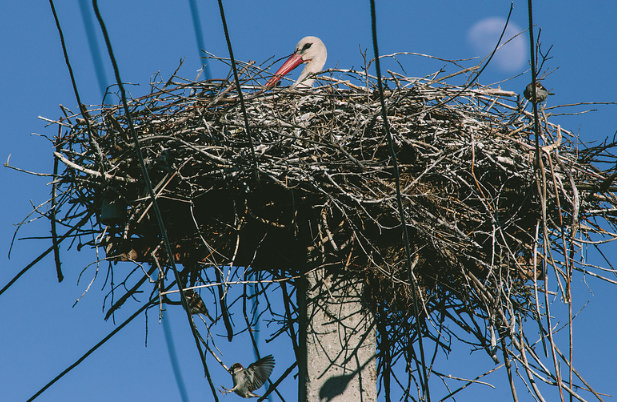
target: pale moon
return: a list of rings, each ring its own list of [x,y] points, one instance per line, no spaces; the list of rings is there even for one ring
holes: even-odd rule
[[[468,41],[478,57],[483,58],[491,53],[496,46],[504,26],[505,26],[506,20],[500,17],[490,17],[479,21],[470,28],[467,35]],[[499,49],[495,54],[491,62],[496,67],[500,70],[510,73],[518,72],[525,67],[527,59],[527,49],[525,39],[527,36],[521,34]],[[504,43],[523,31],[520,27],[510,21],[500,44]]]

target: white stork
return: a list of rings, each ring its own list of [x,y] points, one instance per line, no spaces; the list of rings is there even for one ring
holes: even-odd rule
[[[293,54],[279,69],[271,79],[265,85],[266,89],[272,88],[281,78],[302,63],[307,63],[297,81],[292,86],[292,88],[299,87],[312,87],[314,79],[305,79],[310,75],[321,71],[327,59],[327,50],[324,44],[319,38],[312,36],[307,36],[300,40],[296,46]]]

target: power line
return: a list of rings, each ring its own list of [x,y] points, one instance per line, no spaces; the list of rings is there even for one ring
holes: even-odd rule
[[[196,0],[188,0],[191,13],[192,21],[193,25],[193,29],[195,33],[197,44],[198,57],[201,63],[204,73],[205,79],[207,80],[211,79],[211,75],[208,63],[205,62],[201,51],[206,49],[204,42],[203,37]]]
[[[400,180],[398,163],[389,126],[385,101],[384,97],[377,37],[376,19],[375,4],[374,0],[370,0],[371,22],[372,38],[375,57],[375,64],[379,96],[381,108],[381,115],[388,143],[388,147],[391,155],[395,181],[396,197],[405,246],[406,262],[412,293],[415,321],[417,330],[421,361],[421,367],[422,375],[420,378],[420,384],[427,397],[426,401],[430,402],[430,396],[423,345],[421,327],[418,317],[420,317],[417,296],[416,282],[412,271],[410,242],[405,219],[400,186]]]
[[[92,18],[89,7],[87,6],[87,2],[83,1],[78,2],[80,8],[82,19],[84,26],[94,68],[102,98],[102,102],[104,105],[109,83],[104,66],[103,60],[93,24]]]
[[[248,140],[251,151],[254,173],[257,180],[259,180],[259,175],[257,167],[257,161],[253,142],[250,130],[250,126],[248,121],[248,117],[240,84],[239,77],[231,43],[223,7],[222,0],[218,0],[219,8],[225,36],[227,44],[234,76],[234,81],[237,89],[244,122],[246,135]]]
[[[183,286],[180,275],[176,267],[170,242],[167,234],[162,216],[143,157],[138,136],[133,123],[127,101],[126,94],[120,75],[119,69],[114,54],[110,39],[105,24],[98,7],[98,0],[93,0],[93,6],[95,13],[103,34],[116,79],[117,84],[119,88],[123,107],[127,121],[128,128],[135,144],[135,152],[138,159],[148,193],[151,200],[156,219],[165,248],[168,260],[175,277],[181,298],[181,302],[185,310],[197,348],[199,352],[206,376],[209,377],[208,369],[198,336],[198,334],[189,309],[186,298],[183,291]]]

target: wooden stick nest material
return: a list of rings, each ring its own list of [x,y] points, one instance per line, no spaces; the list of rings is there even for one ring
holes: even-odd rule
[[[544,280],[548,275],[562,291],[568,284],[573,268],[602,275],[573,258],[588,239],[613,239],[616,200],[610,171],[601,171],[595,164],[615,158],[607,152],[614,144],[578,150],[577,138],[549,120],[542,106],[537,150],[532,115],[514,92],[476,85],[449,85],[438,78],[414,79],[392,73],[385,78],[387,113],[399,170],[395,171],[382,120],[375,78],[362,71],[334,70],[319,79],[319,88],[302,92],[283,88],[263,92],[256,81],[266,75],[258,66],[240,63],[247,127],[233,80],[186,81],[176,78],[153,84],[150,94],[128,101],[145,162],[177,260],[194,275],[219,266],[245,266],[273,279],[299,276],[307,269],[323,267],[331,274],[349,273],[366,281],[367,301],[379,307],[380,346],[392,356],[406,353],[416,330],[408,263],[416,284],[424,335],[447,347],[445,322],[455,322],[493,357],[502,339],[505,359],[520,360],[522,319],[531,317],[549,332],[544,318]],[[66,166],[55,181],[61,190],[56,209],[67,211],[62,224],[69,225],[84,210],[97,218],[96,234],[106,233],[88,244],[105,247],[108,259],[152,262],[166,257],[135,151],[135,145],[121,106],[106,105],[60,119],[55,155]],[[412,258],[407,260],[394,182],[398,174]],[[440,328],[426,324],[429,316]]]

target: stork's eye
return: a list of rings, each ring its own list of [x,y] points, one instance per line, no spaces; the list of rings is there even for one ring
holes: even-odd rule
[[[308,43],[304,44],[304,45],[300,51],[302,53],[303,53],[309,49],[312,45],[312,43]]]

